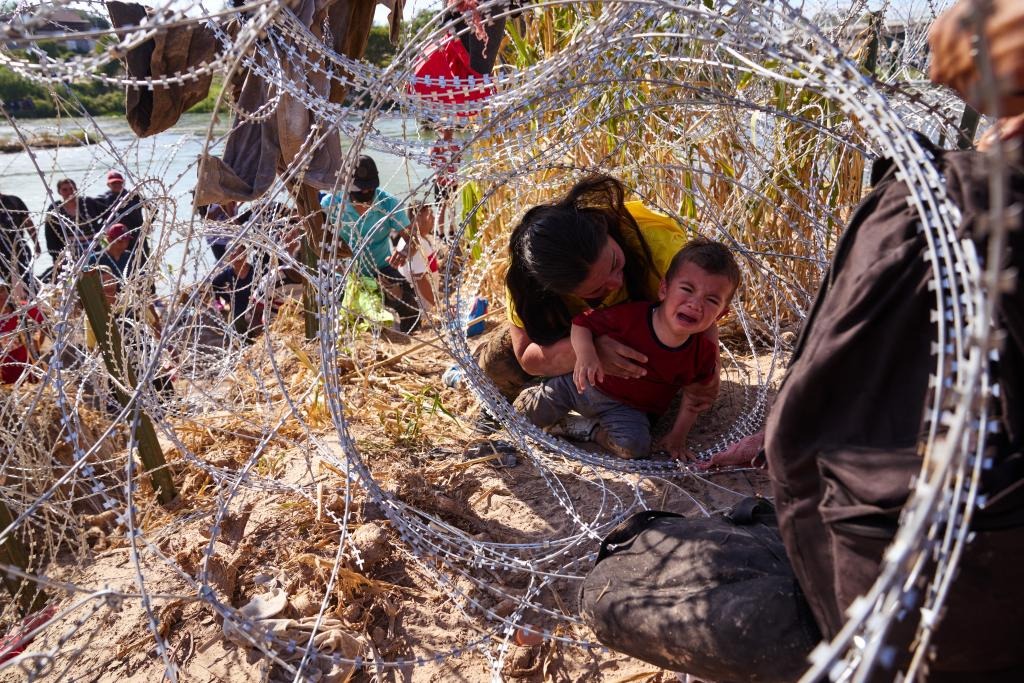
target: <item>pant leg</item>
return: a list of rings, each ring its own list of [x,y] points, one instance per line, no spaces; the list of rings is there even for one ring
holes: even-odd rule
[[[25,286],[31,291],[35,291],[35,287],[34,278],[32,272],[32,264],[33,258],[31,249],[29,245],[25,240],[21,239],[16,242],[16,253],[15,257],[18,271]]]
[[[577,409],[583,415],[597,419],[600,424],[595,439],[600,445],[617,457],[628,459],[646,458],[650,455],[651,439],[650,421],[646,413],[624,404],[593,387],[588,387],[581,400]]]
[[[481,336],[481,343],[473,350],[473,358],[482,370],[495,385],[498,391],[510,401],[514,401],[523,389],[536,381],[536,378],[523,370],[516,357],[512,347],[509,324],[505,323]]]
[[[392,266],[386,265],[378,269],[378,277],[384,297],[385,305],[397,312],[399,316],[399,330],[404,333],[410,333],[416,328],[420,318],[420,311],[417,305],[416,297],[409,282]]]
[[[569,411],[578,408],[579,396],[572,379],[572,374],[567,374],[545,380],[542,384],[530,387],[523,391],[515,401],[514,407],[536,425],[543,428],[554,424],[564,417]]]

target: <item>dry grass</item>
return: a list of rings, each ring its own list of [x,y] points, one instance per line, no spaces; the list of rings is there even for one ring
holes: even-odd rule
[[[509,231],[528,207],[560,197],[582,173],[602,171],[618,176],[646,202],[676,217],[686,230],[726,240],[747,256],[741,310],[770,335],[793,324],[810,302],[838,234],[862,194],[866,159],[850,142],[862,140],[857,124],[843,115],[836,103],[820,93],[765,79],[741,69],[716,68],[679,60],[649,61],[633,82],[603,83],[572,93],[573,101],[557,112],[541,108],[527,130],[513,130],[484,139],[473,156],[486,160],[489,174],[508,173],[512,180],[500,187],[485,189],[470,182],[463,192],[463,212],[472,216],[471,236],[480,251],[487,254],[480,275],[484,294],[501,300]],[[523,14],[505,45],[505,61],[527,67],[564,49],[581,26],[602,10],[595,4]],[[693,46],[695,56],[722,59],[711,44]],[[583,64],[564,81],[585,80],[593,65]],[[569,119],[560,118],[575,106],[579,112]],[[764,113],[776,109],[787,112],[786,117]],[[565,146],[568,132],[580,136]]]

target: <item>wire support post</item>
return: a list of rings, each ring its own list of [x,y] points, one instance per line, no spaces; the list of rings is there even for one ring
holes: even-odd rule
[[[122,408],[127,408],[132,401],[131,397],[122,387],[138,388],[136,372],[130,363],[126,362],[120,332],[116,325],[110,325],[110,312],[105,299],[99,272],[94,269],[83,272],[76,285],[90,325],[94,333],[108,372],[122,382],[114,382],[113,394]],[[139,456],[150,477],[160,503],[167,506],[178,496],[168,469],[151,420],[145,412],[139,411],[137,427],[137,447]]]
[[[304,227],[301,245],[302,260],[307,273],[311,275],[317,272],[320,254],[325,239],[324,216],[319,204],[316,190],[303,182],[293,189],[297,206],[303,221]],[[306,340],[316,339],[319,333],[319,307],[317,303],[317,287],[307,274],[303,286],[304,327]]]
[[[23,578],[18,578],[4,573],[4,583],[12,596],[18,600],[22,616],[34,613],[44,607],[48,599],[44,591],[31,581]],[[24,546],[16,537],[13,529],[10,535],[0,546],[0,563],[15,566],[25,571],[29,571],[29,553]],[[0,499],[0,529],[7,528],[13,524],[14,518],[4,502]]]

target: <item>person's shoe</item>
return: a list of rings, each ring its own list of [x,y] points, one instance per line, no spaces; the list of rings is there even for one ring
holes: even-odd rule
[[[474,420],[472,426],[474,432],[482,436],[488,436],[502,429],[502,425],[500,421],[489,413],[486,409],[481,406],[478,414]]]
[[[598,426],[598,422],[593,419],[587,418],[577,415],[568,415],[557,423],[547,428],[548,433],[565,439],[582,442],[592,441]]]
[[[457,365],[453,365],[444,372],[442,376],[442,382],[449,387],[456,388],[464,383],[464,372],[461,366]]]
[[[514,467],[518,464],[517,449],[512,443],[501,439],[482,439],[467,446],[464,455],[467,460],[488,459],[488,463],[495,467],[503,468]]]

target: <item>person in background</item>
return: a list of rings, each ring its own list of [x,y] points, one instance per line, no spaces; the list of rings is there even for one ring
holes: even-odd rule
[[[441,236],[447,236],[449,227],[450,213],[449,208],[458,190],[458,181],[457,174],[461,153],[461,146],[453,140],[453,130],[449,126],[437,130],[438,138],[430,152],[430,164],[435,173],[433,189],[435,197],[439,207],[438,224]]]
[[[20,283],[31,289],[34,278],[30,277],[33,257],[29,242],[30,240],[38,253],[39,247],[38,238],[27,208],[23,201],[17,196],[0,193],[0,278],[15,285]]]
[[[425,202],[421,202],[410,207],[408,211],[412,227],[409,243],[403,238],[399,241],[396,252],[389,257],[389,263],[400,271],[406,279],[415,286],[420,298],[426,305],[426,311],[432,310],[435,304],[433,279],[439,268],[432,236],[435,226],[435,215],[430,205]]]
[[[70,177],[59,180],[56,189],[61,198],[60,202],[55,201],[47,208],[44,231],[47,250],[53,260],[54,273],[62,255],[67,251],[72,259],[77,258],[88,250],[89,245],[96,233],[102,229],[106,208],[105,203],[99,199],[79,195],[76,183]]]
[[[215,259],[219,263],[224,257],[227,247],[231,240],[231,232],[226,225],[236,223],[238,202],[229,201],[221,204],[213,204],[200,208],[200,214],[206,221],[220,224],[216,230],[211,230],[206,239]]]
[[[326,194],[320,202],[330,222],[338,227],[340,237],[355,251],[359,251],[358,268],[361,275],[377,279],[383,291],[386,305],[398,312],[401,332],[411,332],[418,322],[419,312],[411,287],[389,261],[392,251],[392,238],[409,239],[409,219],[399,200],[380,188],[380,179],[376,164],[370,156],[362,155],[358,160],[349,192]]]
[[[144,203],[138,192],[130,192],[125,189],[124,176],[118,170],[110,170],[107,175],[108,192],[100,197],[106,208],[104,222],[107,227],[117,224],[124,225],[131,238],[127,248],[124,274],[129,274],[140,264],[148,262],[150,255],[149,238],[141,239],[145,222]],[[133,257],[137,248],[141,246],[141,256],[137,258]]]
[[[30,364],[38,355],[38,351],[43,339],[41,325],[44,321],[42,314],[36,307],[20,307],[12,300],[10,283],[0,278],[0,381],[5,384],[14,384],[24,375]],[[33,340],[31,333],[33,326],[40,327],[38,339]]]
[[[124,281],[130,262],[134,240],[132,234],[125,224],[117,223],[106,229],[106,236],[108,244],[106,249],[100,256],[96,262],[100,265],[107,266],[116,277],[122,282]]]
[[[216,297],[223,308],[227,310],[229,321],[240,334],[250,339],[258,333],[263,306],[254,306],[250,309],[254,276],[255,270],[248,260],[244,246],[236,246],[228,255],[228,264],[210,281]]]

